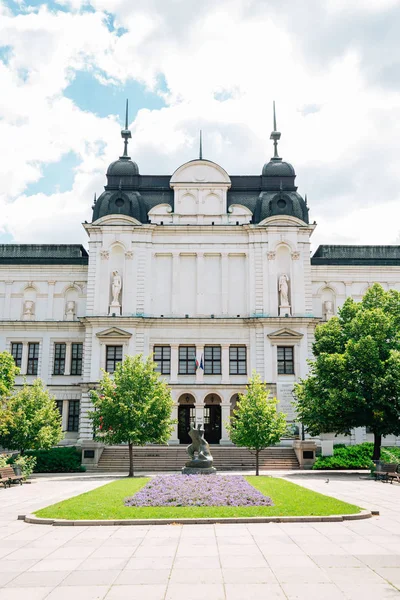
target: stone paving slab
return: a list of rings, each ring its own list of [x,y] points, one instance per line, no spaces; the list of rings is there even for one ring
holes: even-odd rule
[[[332,474],[326,484],[326,475],[287,473],[287,478],[308,488],[371,509],[380,510],[380,516],[361,521],[294,523],[252,523],[154,526],[147,524],[134,527],[117,526],[99,527],[88,526],[60,527],[33,525],[17,520],[17,514],[27,514],[47,505],[96,488],[110,480],[103,477],[41,477],[38,484],[0,490],[0,600],[167,600],[216,600],[251,600],[277,598],[289,599],[360,600],[400,599],[400,486],[359,479],[359,475]],[[204,555],[204,568],[198,568]]]

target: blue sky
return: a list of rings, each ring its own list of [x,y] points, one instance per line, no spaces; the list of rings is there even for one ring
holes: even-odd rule
[[[77,72],[72,82],[64,91],[64,97],[72,100],[77,107],[83,111],[92,113],[100,117],[106,117],[111,114],[118,115],[120,126],[124,127],[125,115],[125,104],[127,97],[129,100],[129,121],[134,120],[138,111],[144,107],[151,110],[157,110],[165,106],[165,102],[158,94],[148,91],[144,86],[137,82],[128,82],[125,86],[107,85],[102,85],[92,73],[85,71]],[[51,194],[57,191],[64,192],[72,188],[76,169],[80,163],[80,157],[71,152],[64,154],[61,160],[41,165],[42,175],[40,179],[26,187],[25,193],[29,195],[38,193]]]

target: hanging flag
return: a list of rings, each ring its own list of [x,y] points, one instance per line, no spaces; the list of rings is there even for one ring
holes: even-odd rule
[[[199,366],[199,362],[197,358],[195,358],[195,366],[196,370],[198,369],[200,365]]]
[[[203,354],[201,356],[200,363],[200,367],[204,372],[203,359]]]

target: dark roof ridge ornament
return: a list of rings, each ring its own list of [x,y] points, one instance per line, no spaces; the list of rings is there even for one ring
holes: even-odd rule
[[[95,191],[94,196],[94,198],[92,207],[92,211],[94,209],[97,201],[97,196]]]
[[[275,101],[273,101],[273,126],[274,128],[272,132],[271,131],[270,139],[273,140],[274,146],[274,155],[272,159],[271,160],[281,161],[282,159],[279,157],[278,152],[278,141],[279,141],[281,137],[281,133],[277,130],[276,120],[276,116]]]
[[[121,136],[124,140],[124,151],[123,156],[119,157],[122,159],[131,159],[128,155],[128,140],[132,137],[131,132],[128,128],[128,98],[126,101],[125,128],[121,130]]]
[[[199,160],[203,160],[203,155],[202,138],[202,130],[200,129],[199,147]]]

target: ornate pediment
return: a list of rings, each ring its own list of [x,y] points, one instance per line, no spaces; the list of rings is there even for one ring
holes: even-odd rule
[[[132,336],[132,334],[116,327],[110,328],[97,333],[96,335],[99,339],[104,340],[120,340],[122,341],[130,339]]]
[[[285,341],[289,341],[298,342],[303,338],[303,334],[300,333],[287,328],[283,328],[267,335],[267,337],[273,341],[278,341],[276,342]]]

